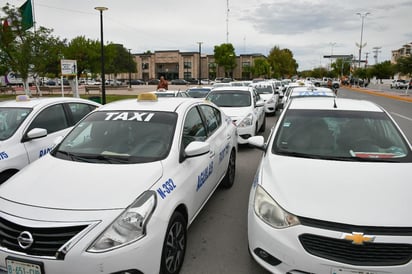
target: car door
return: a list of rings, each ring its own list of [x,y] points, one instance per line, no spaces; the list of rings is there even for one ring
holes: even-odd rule
[[[208,137],[207,142],[211,145],[211,150],[216,154],[214,158],[213,167],[215,175],[213,178],[215,183],[214,185],[210,184],[209,191],[211,191],[218,182],[225,174],[228,163],[230,148],[231,135],[224,123],[222,123],[222,115],[220,110],[212,106],[208,105],[200,105],[199,108],[200,109],[208,131]]]
[[[187,196],[189,216],[193,216],[201,207],[210,195],[210,191],[215,184],[216,178],[215,180],[216,174],[215,165],[218,154],[215,150],[215,146],[212,146],[208,154],[194,157],[185,158],[181,164],[181,169],[185,172],[182,174],[186,179],[184,184],[185,192]],[[198,141],[209,142],[208,130],[199,108],[195,105],[187,113],[184,119],[183,130],[181,140],[181,146],[183,150],[193,141]]]
[[[37,159],[47,154],[53,148],[55,140],[60,136],[64,136],[69,129],[69,124],[62,104],[53,104],[55,105],[49,106],[38,113],[30,123],[23,137],[22,141],[24,145],[29,158],[29,162],[32,162]],[[27,139],[27,133],[34,128],[42,128],[47,130],[47,136],[35,139]]]
[[[259,129],[262,125],[264,121],[265,116],[264,103],[263,99],[260,96],[254,88],[253,90],[253,94],[254,110],[255,116],[258,121],[258,127]]]

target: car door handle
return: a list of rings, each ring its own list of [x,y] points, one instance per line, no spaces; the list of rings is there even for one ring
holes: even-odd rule
[[[210,151],[209,153],[209,157],[212,158],[214,158],[215,154],[215,152],[214,151]]]

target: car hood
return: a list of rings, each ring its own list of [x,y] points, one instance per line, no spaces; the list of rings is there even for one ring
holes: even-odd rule
[[[141,164],[122,165],[118,164],[99,164],[69,161],[60,159],[47,155],[26,167],[0,186],[0,197],[16,203],[39,207],[59,209],[84,210],[118,209],[127,207],[144,191],[149,189],[162,175],[162,167],[161,162],[156,162]]]
[[[222,109],[225,114],[234,120],[237,120],[242,119],[248,115],[250,112],[251,114],[251,108],[249,107],[236,108],[232,107],[220,107],[220,109]]]
[[[412,191],[412,185],[410,181],[412,167],[412,163],[381,163],[334,161],[319,160],[271,155],[262,161],[263,172],[261,181],[263,187],[282,208],[291,213],[298,216],[340,223],[376,226],[412,226],[412,219],[408,211],[412,206],[410,195]]]

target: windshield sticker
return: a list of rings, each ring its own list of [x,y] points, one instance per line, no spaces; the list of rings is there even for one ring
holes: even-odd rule
[[[134,120],[142,122],[149,122],[155,114],[154,113],[150,113],[142,112],[144,113],[132,112],[121,112],[123,113],[115,112],[108,112],[107,114],[106,112],[106,116],[105,120],[110,120],[114,121],[118,120],[125,121],[132,121]]]
[[[9,157],[7,153],[4,151],[2,152],[0,152],[0,160],[3,160],[8,158]]]
[[[291,123],[292,122],[285,122],[283,125],[283,127],[290,127]]]
[[[198,191],[205,183],[209,177],[213,172],[213,162],[214,161],[210,162],[208,166],[202,171],[200,175],[198,175],[198,179],[196,191]]]
[[[161,187],[157,189],[157,192],[161,198],[161,199],[165,199],[167,196],[168,195],[172,193],[176,188],[177,187],[172,179],[168,179],[165,183],[163,183]]]

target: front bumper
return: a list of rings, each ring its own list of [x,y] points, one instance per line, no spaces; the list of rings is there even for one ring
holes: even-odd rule
[[[411,261],[401,265],[383,266],[364,265],[343,263],[327,259],[308,253],[304,248],[299,239],[300,235],[314,235],[337,239],[342,239],[342,232],[300,225],[283,229],[276,229],[263,222],[254,212],[253,208],[249,203],[248,216],[248,237],[250,253],[257,262],[272,273],[341,273],[351,273],[349,272],[364,274],[399,273],[401,274],[412,273],[412,265]],[[405,244],[412,245],[412,237],[406,236],[379,235],[375,237],[374,243],[386,243]],[[331,246],[331,251],[335,246]]]
[[[60,274],[70,274],[74,273],[78,274],[107,273],[159,273],[162,247],[163,246],[164,232],[168,223],[153,217],[147,228],[148,233],[142,238],[126,245],[109,251],[97,253],[88,252],[87,250],[94,241],[110,223],[111,218],[97,218],[101,220],[90,221],[91,227],[76,240],[69,249],[63,258],[58,258],[34,255],[30,255],[8,249],[4,247],[0,247],[0,273],[7,273],[6,258],[12,258],[17,261],[25,262],[29,261],[36,264],[42,264],[44,273],[49,274],[59,273]],[[37,221],[28,221],[27,218],[23,225],[30,227],[34,224],[41,227],[48,226],[56,226],[59,222]],[[118,216],[119,212],[113,212],[109,214],[106,212],[99,217],[106,217],[109,215]],[[83,219],[82,223],[86,222]]]

